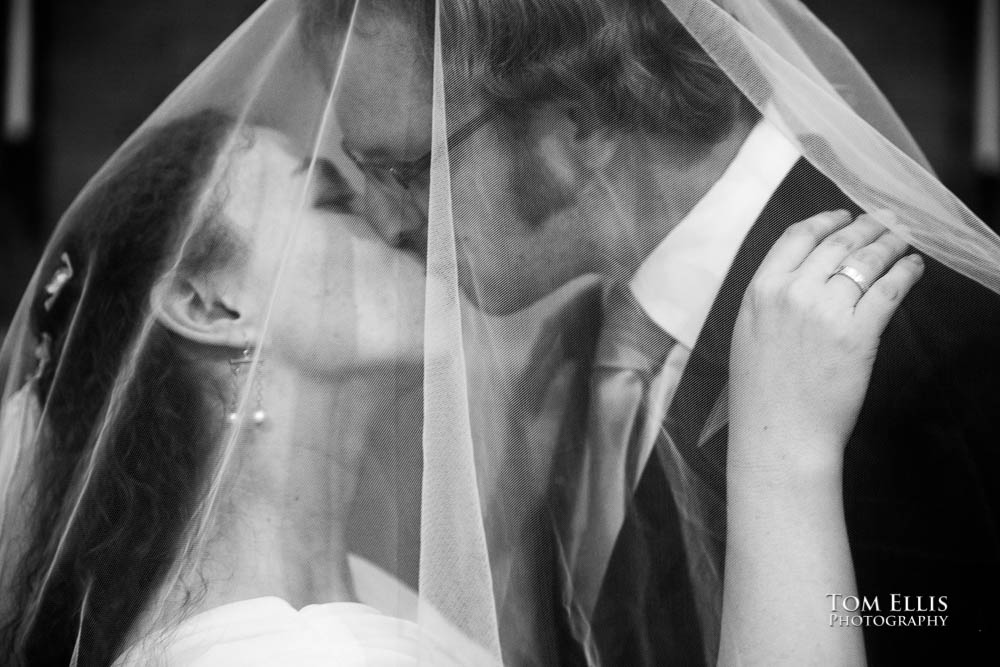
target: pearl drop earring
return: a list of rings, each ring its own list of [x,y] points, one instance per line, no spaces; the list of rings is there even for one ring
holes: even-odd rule
[[[231,408],[227,416],[227,421],[231,424],[237,424],[239,420],[239,401],[240,385],[239,378],[243,368],[253,363],[253,356],[251,348],[247,345],[243,350],[241,356],[229,360],[232,376],[232,395]],[[256,407],[252,415],[254,426],[260,428],[267,420],[267,414],[263,408],[263,391],[262,380],[264,359],[259,359],[257,365],[257,373],[255,374],[253,387],[255,394]]]

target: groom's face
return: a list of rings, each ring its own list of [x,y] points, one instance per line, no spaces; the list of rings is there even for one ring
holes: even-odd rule
[[[451,85],[446,117],[450,139],[449,166],[453,228],[444,230],[455,237],[461,285],[468,296],[488,312],[503,313],[522,309],[589,269],[594,243],[580,214],[575,192],[561,176],[559,152],[543,140],[544,122],[534,115],[512,119],[476,99],[460,99]],[[368,29],[351,37],[335,93],[336,116],[345,148],[365,175],[364,213],[387,241],[425,254],[428,225],[447,225],[447,219],[430,211],[430,170],[415,175],[404,188],[393,178],[385,178],[387,167],[409,163],[430,152],[433,110],[433,71],[416,35],[406,23],[382,16],[376,29]],[[457,144],[455,135],[465,123],[484,114],[489,119]]]

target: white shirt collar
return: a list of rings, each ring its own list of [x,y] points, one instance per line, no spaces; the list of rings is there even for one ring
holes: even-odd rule
[[[765,206],[801,155],[796,146],[768,121],[762,119],[751,132],[722,176],[642,263],[630,282],[630,287],[637,300],[653,321],[688,349],[693,348],[733,260],[745,237]]]

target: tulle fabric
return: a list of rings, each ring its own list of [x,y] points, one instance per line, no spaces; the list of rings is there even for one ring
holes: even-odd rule
[[[275,434],[343,454],[336,483],[357,485],[348,496],[307,494],[319,533],[336,523],[348,554],[365,557],[387,572],[400,594],[383,595],[377,611],[387,619],[409,617],[413,633],[435,635],[444,621],[472,650],[453,647],[464,664],[554,664],[569,644],[591,665],[603,662],[589,618],[580,614],[566,550],[573,537],[567,498],[585,504],[578,478],[584,441],[572,435],[589,403],[587,376],[609,287],[629,276],[585,267],[566,283],[533,285],[531,297],[516,298],[524,280],[506,279],[496,254],[477,255],[477,242],[493,240],[503,256],[503,219],[534,194],[507,189],[496,175],[528,138],[482,126],[457,146],[453,134],[483,109],[469,104],[482,73],[452,66],[464,40],[459,4],[441,0],[416,18],[435,27],[433,43],[398,46],[429,72],[427,87],[380,70],[379,27],[392,28],[391,10],[375,3],[330,2],[327,14],[304,13],[295,0],[269,0],[186,79],[103,167],[60,220],[3,346],[3,441],[0,445],[2,610],[15,646],[24,651],[57,610],[77,664],[114,657],[147,635],[169,638],[227,580],[231,566],[217,549],[222,535],[255,510],[252,487],[268,498],[300,497],[295,474],[254,479],[256,457],[285,456],[256,446]],[[1000,240],[940,183],[890,105],[839,41],[801,4],[792,0],[663,0],[663,5],[764,119],[857,207],[875,213],[922,252],[993,291],[1000,291]],[[705,661],[713,663],[719,628],[725,526],[724,457],[695,462],[672,434],[694,430],[698,448],[725,424],[725,403],[719,403],[705,423],[673,425],[654,445],[678,513]],[[239,310],[255,314],[251,341],[207,344],[168,330],[163,302],[170,286],[233,273],[250,295]],[[431,142],[413,146],[407,160],[429,151],[429,170],[410,191],[362,173],[344,142],[344,124],[383,124],[385,135],[423,127]],[[173,226],[154,255],[140,293],[112,303],[106,297],[134,279],[111,281],[97,269],[98,251],[134,242],[142,230],[106,227],[124,209],[131,221],[163,204],[173,217],[143,224]],[[604,239],[611,254],[634,243],[633,194],[607,181]],[[158,358],[204,375],[204,405],[184,391],[169,404],[141,386],[163,376]],[[125,598],[93,554],[110,554],[117,567],[143,566],[144,593],[112,615],[105,601]],[[174,444],[159,446],[164,434],[135,427],[157,407],[186,414]],[[113,525],[139,525],[149,507],[164,533],[144,530],[143,551],[112,545]],[[76,248],[74,276],[49,308],[41,297],[68,246]],[[226,238],[205,243],[202,232],[219,221],[239,227],[251,248],[225,254]],[[184,484],[159,506],[150,480],[182,459]],[[605,169],[636,168],[636,128],[627,128]],[[371,111],[396,94],[424,96],[409,115],[383,118]],[[247,163],[264,145],[296,180],[277,186],[265,163]],[[43,384],[38,384],[40,332],[58,332]],[[123,333],[114,353],[86,361],[102,331]],[[90,417],[78,421],[60,396],[84,402],[76,383],[83,383]],[[296,605],[336,604],[320,584]],[[170,146],[187,148],[181,165],[156,163]],[[343,232],[331,237],[312,216],[317,207]],[[192,171],[172,195],[162,191],[185,163]],[[230,556],[264,569],[264,550]],[[645,406],[642,420],[662,421],[666,406]],[[214,359],[215,372],[191,362],[191,339],[197,360]],[[377,82],[364,98],[356,93],[366,76]],[[621,2],[595,3],[596,11],[616,11]],[[426,217],[426,240],[411,222]],[[262,587],[243,599],[274,595]],[[415,610],[402,600],[416,590]],[[507,98],[503,114],[520,105]]]

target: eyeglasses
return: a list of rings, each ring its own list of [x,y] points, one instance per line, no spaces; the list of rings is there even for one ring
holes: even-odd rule
[[[387,184],[392,180],[405,190],[410,190],[414,180],[430,171],[432,155],[431,151],[412,161],[397,161],[391,164],[381,164],[365,160],[359,155],[346,146],[342,146],[345,152],[363,174],[370,176],[382,184]],[[488,108],[464,124],[455,132],[447,137],[447,144],[449,150],[453,150],[496,116],[496,109]]]

